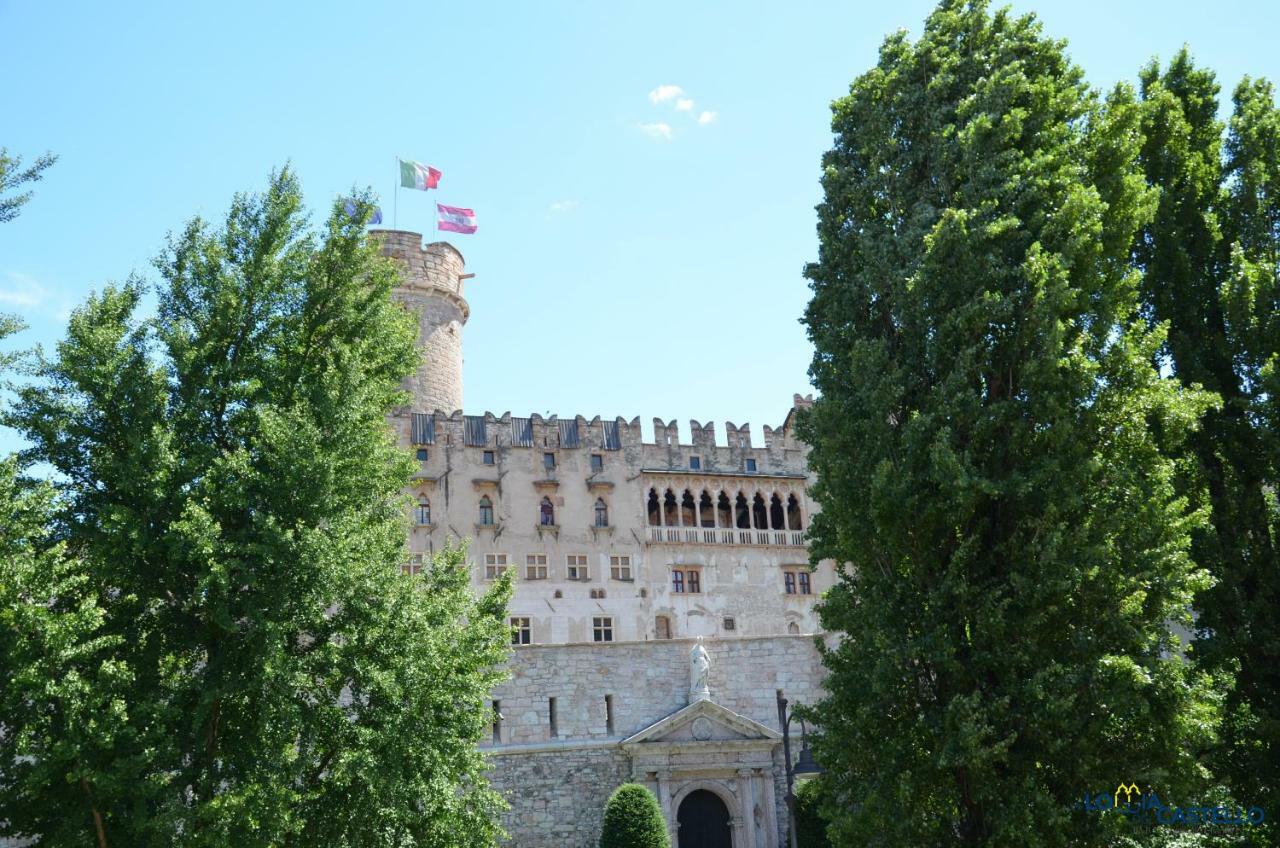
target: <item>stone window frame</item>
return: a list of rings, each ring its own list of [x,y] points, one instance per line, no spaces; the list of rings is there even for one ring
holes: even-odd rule
[[[750,472],[758,472],[758,464],[756,458],[746,458],[744,463],[745,471]]]
[[[431,526],[431,504],[429,498],[424,494],[420,494],[418,497],[414,507],[414,522],[416,526]]]
[[[494,519],[494,506],[491,498],[487,494],[482,496],[479,502],[479,524],[482,526],[493,526],[495,522]]]
[[[590,582],[590,570],[587,554],[566,554],[565,560],[566,564],[566,579],[581,582]]]
[[[525,580],[543,580],[548,579],[550,575],[550,571],[547,554],[543,553],[526,553],[525,574]],[[541,574],[537,573],[540,568]]]
[[[695,565],[686,565],[682,564],[673,566],[671,570],[672,592],[676,594],[702,594],[702,567]]]
[[[597,528],[604,528],[609,527],[608,505],[603,497],[598,497],[593,507],[593,526]]]
[[[590,455],[590,467],[592,472],[599,472],[603,470],[604,458],[603,454],[594,453]]]
[[[634,582],[635,579],[631,557],[630,555],[610,555],[609,559],[610,573],[610,579],[623,582]],[[625,569],[625,577],[623,575]]]
[[[808,567],[803,565],[795,565],[782,567],[784,586],[784,594],[795,596],[812,596],[812,573]]]
[[[695,471],[701,471],[701,457],[697,455],[691,455],[689,458],[689,469]]]
[[[492,466],[496,464],[496,455],[494,450],[482,450],[482,464],[486,466]]]
[[[526,645],[531,644],[531,617],[527,616],[510,616],[509,621],[512,632],[512,645]]]
[[[507,553],[484,553],[484,580],[496,580],[510,567],[509,556]]]
[[[592,630],[593,642],[614,642],[614,635],[615,625],[613,616],[593,616],[592,621]]]
[[[554,471],[557,465],[555,453],[551,451],[547,451],[543,453],[543,469],[547,471]]]
[[[429,461],[429,449],[425,448],[417,448],[415,454],[417,462],[425,462]]]

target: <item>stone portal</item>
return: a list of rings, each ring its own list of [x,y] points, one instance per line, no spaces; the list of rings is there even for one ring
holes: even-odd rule
[[[724,802],[716,794],[704,789],[699,789],[688,794],[681,803],[677,814],[679,848],[733,848],[729,812]]]

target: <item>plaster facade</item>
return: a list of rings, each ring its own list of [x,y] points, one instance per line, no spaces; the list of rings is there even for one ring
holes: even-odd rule
[[[726,424],[721,442],[713,424],[690,421],[689,440],[682,443],[676,421],[653,420],[654,442],[643,442],[639,419],[463,414],[461,329],[469,317],[462,255],[444,242],[422,246],[418,233],[375,230],[385,253],[401,262],[406,278],[394,296],[418,316],[425,363],[407,384],[414,401],[390,419],[398,439],[420,459],[410,492],[415,504],[408,569],[446,544],[468,540],[474,588],[479,592],[504,569],[514,569],[512,677],[492,694],[498,714],[490,751],[493,781],[512,805],[505,822],[514,846],[595,846],[605,799],[624,780],[642,781],[658,795],[678,846],[677,810],[685,794],[701,787],[721,797],[730,812],[734,848],[771,848],[784,843],[786,820],[776,697],[780,689],[795,703],[815,700],[822,680],[815,601],[836,579],[832,562],[810,567],[804,533],[817,506],[808,497],[807,449],[794,435],[795,412],[813,401],[796,394],[781,426],[762,428],[762,444],[754,444],[750,425]],[[709,698],[689,696],[688,655],[699,636],[710,658]]]

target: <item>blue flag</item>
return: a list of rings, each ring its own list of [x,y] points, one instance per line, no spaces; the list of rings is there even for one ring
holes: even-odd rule
[[[355,201],[349,198],[344,200],[344,211],[350,218],[354,219],[358,217],[359,210]],[[383,219],[380,207],[374,206],[373,211],[368,223],[371,224],[381,224]]]

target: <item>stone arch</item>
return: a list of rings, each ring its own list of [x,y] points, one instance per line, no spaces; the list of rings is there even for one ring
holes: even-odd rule
[[[769,528],[775,530],[781,530],[786,528],[783,504],[781,498],[775,491],[770,498],[769,507]]]
[[[676,497],[672,489],[669,488],[665,490],[662,501],[662,520],[663,526],[673,527],[678,525],[678,510]]]
[[[682,493],[680,507],[680,525],[686,527],[697,527],[695,500],[693,495],[689,489],[685,489]]]
[[[793,493],[788,496],[786,509],[787,513],[787,529],[795,531],[803,530],[803,523],[800,505],[796,495]]]
[[[487,526],[494,524],[494,514],[492,501],[487,494],[480,499],[479,506],[479,524]]]
[[[733,846],[745,845],[743,830],[748,819],[741,808],[740,800],[734,791],[723,781],[706,778],[690,780],[673,793],[671,801],[671,815],[678,820],[680,806],[688,796],[698,791],[706,791],[719,798],[728,810]],[[677,820],[673,820],[670,825],[677,835],[677,844],[672,848],[697,848],[697,846],[686,846],[679,843]]]
[[[603,498],[597,498],[594,507],[594,526],[599,527],[609,527],[608,512],[608,508]]]
[[[700,494],[699,501],[700,525],[705,528],[714,528],[716,525],[716,517],[711,494],[705,489]]]
[[[648,492],[647,507],[648,522],[650,526],[661,526],[662,522],[661,517],[661,507],[656,489],[651,487]]]
[[[753,519],[752,526],[756,529],[768,529],[768,519],[765,501],[761,493],[756,492],[752,502],[752,515]]]
[[[729,497],[724,491],[719,491],[716,506],[717,527],[732,528],[734,524],[732,507]]]
[[[744,493],[740,490],[735,500],[735,524],[738,529],[750,529],[751,525],[750,518],[750,511],[746,497]]]

